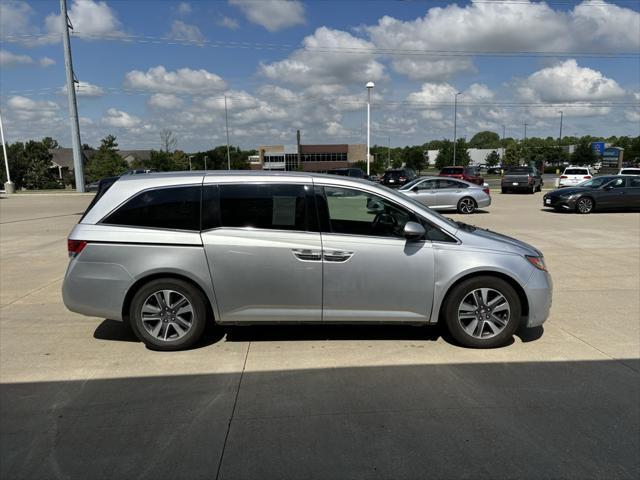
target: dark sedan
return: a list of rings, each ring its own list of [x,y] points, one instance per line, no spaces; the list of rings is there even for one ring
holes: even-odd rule
[[[640,209],[640,176],[618,176],[599,176],[573,187],[567,187],[550,192],[543,197],[543,206],[553,208],[559,211],[577,212],[582,214],[613,209]]]

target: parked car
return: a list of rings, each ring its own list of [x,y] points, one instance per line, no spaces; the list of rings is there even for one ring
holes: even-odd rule
[[[611,175],[595,177],[576,186],[555,190],[543,196],[543,206],[553,208],[559,211],[575,212],[584,214],[611,209],[640,209],[640,175]]]
[[[478,208],[484,208],[491,205],[490,188],[484,187],[461,180],[430,176],[420,177],[400,188],[400,192],[435,210],[456,210],[460,213],[467,214],[473,213]]]
[[[401,168],[397,169],[387,170],[384,174],[380,182],[383,185],[390,187],[400,187],[413,180],[417,177],[414,170],[410,168]]]
[[[589,167],[573,166],[567,166],[559,179],[559,187],[575,186],[583,182],[592,178],[593,176],[591,169]]]
[[[365,173],[359,168],[339,168],[331,170],[327,172],[328,174],[344,176],[352,177],[357,178],[365,178]]]
[[[543,179],[536,167],[522,166],[511,167],[506,171],[501,180],[501,191],[503,194],[512,191],[523,190],[533,194],[535,191],[541,191],[543,184]]]
[[[484,179],[480,175],[475,167],[449,166],[441,169],[439,176],[454,178],[466,181],[472,183],[480,185],[484,185]]]
[[[625,168],[621,168],[617,175],[640,175],[640,167],[629,167]]]
[[[85,315],[127,321],[139,339],[152,349],[173,350],[188,348],[202,336],[206,322],[227,325],[283,323],[384,323],[434,324],[441,320],[460,344],[483,349],[506,344],[520,325],[534,327],[544,323],[550,311],[552,283],[541,252],[521,241],[445,218],[404,194],[365,181],[347,177],[298,173],[237,172],[221,173],[184,172],[120,177],[99,194],[68,237],[69,264],[61,290],[66,308]]]

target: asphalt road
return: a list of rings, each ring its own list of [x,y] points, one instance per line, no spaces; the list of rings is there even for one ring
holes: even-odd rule
[[[640,478],[640,213],[615,213],[580,216],[541,210],[541,195],[494,195],[493,206],[463,220],[523,239],[543,250],[555,284],[553,311],[545,327],[522,332],[505,348],[481,351],[458,348],[437,328],[401,327],[281,327],[235,328],[225,333],[212,330],[198,347],[187,352],[160,353],[147,350],[117,321],[83,317],[66,311],[59,295],[67,259],[65,237],[89,201],[89,196],[16,196],[0,200],[0,479],[90,478],[327,479],[346,478],[407,479],[424,478]]]

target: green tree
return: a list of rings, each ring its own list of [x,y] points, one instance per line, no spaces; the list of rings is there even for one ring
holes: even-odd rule
[[[7,158],[12,182],[13,182],[18,190],[24,187],[24,177],[28,169],[29,164],[24,152],[24,144],[21,142],[16,142],[12,144],[6,144],[7,154]],[[5,168],[1,168],[0,179],[3,184],[7,181]]]
[[[23,154],[27,164],[27,168],[23,178],[23,186],[30,189],[59,188],[60,185],[56,182],[51,166],[52,155],[49,153],[45,143],[31,140],[25,144]]]
[[[571,163],[577,165],[590,165],[598,161],[598,157],[592,149],[591,146],[591,139],[588,137],[582,137],[578,143],[575,150],[571,156]]]
[[[485,159],[485,164],[490,167],[497,166],[500,162],[500,155],[494,150],[487,155]]]
[[[500,148],[500,137],[497,133],[490,131],[482,131],[477,133],[473,136],[469,142],[469,147],[472,148],[486,149],[491,148]]]
[[[435,160],[435,165],[438,170],[440,170],[446,166],[452,165],[453,161],[453,143],[449,140],[444,140],[439,143],[440,147],[437,156]]]
[[[471,160],[470,156],[468,152],[468,145],[465,138],[459,138],[456,142],[456,146],[455,165],[460,166],[467,166],[470,164]]]
[[[60,148],[60,146],[57,140],[56,140],[51,137],[46,137],[42,139],[42,143],[44,144],[45,148],[50,149]]]
[[[506,145],[505,151],[505,155],[503,161],[504,165],[511,165],[515,166],[520,165],[522,160],[523,154],[522,144],[518,142],[514,141]]]
[[[409,168],[411,168],[419,173],[425,168],[426,164],[423,148],[419,146],[412,147],[407,147],[403,153],[404,161],[405,165]]]
[[[87,163],[85,170],[85,181],[92,182],[107,177],[119,175],[125,172],[130,167],[127,163],[117,152],[116,148],[118,145],[116,141],[116,137],[111,134],[101,140],[101,145],[98,150]]]

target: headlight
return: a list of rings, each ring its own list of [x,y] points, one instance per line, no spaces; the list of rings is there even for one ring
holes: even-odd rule
[[[525,257],[532,265],[538,269],[546,272],[547,270],[543,257],[533,256],[526,255]]]

